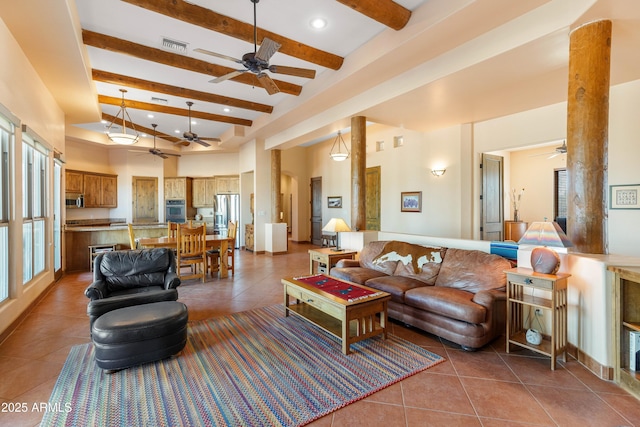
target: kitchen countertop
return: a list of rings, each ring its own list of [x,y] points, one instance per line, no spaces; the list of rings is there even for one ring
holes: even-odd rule
[[[111,224],[81,225],[65,225],[65,231],[70,232],[104,231],[114,231],[127,230],[128,228],[127,223],[115,223]],[[167,223],[148,223],[146,224],[133,224],[134,231],[136,229],[154,229],[167,228]]]

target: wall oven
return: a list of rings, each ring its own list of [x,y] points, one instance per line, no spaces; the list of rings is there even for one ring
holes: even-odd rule
[[[171,200],[166,200],[165,221],[169,222],[181,223],[185,223],[187,219],[186,208],[186,200],[177,200],[173,199]]]

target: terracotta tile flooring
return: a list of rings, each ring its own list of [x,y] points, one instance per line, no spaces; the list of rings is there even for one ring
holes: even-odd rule
[[[612,383],[601,380],[571,358],[551,372],[548,358],[538,357],[525,351],[505,354],[504,340],[500,339],[478,352],[463,352],[457,346],[425,333],[392,322],[392,332],[447,358],[445,362],[383,390],[314,422],[312,426],[486,426],[640,426],[640,402]],[[43,414],[33,410],[33,403],[47,402],[57,377],[71,346],[89,341],[88,320],[86,313],[87,300],[82,293],[93,277],[89,272],[68,274],[52,287],[46,296],[24,319],[17,329],[0,346],[0,426],[38,426]],[[308,274],[308,244],[290,243],[288,255],[268,256],[236,251],[236,275],[223,280],[213,278],[203,284],[196,280],[185,281],[179,288],[180,299],[188,306],[191,320],[198,320],[263,306],[282,303],[281,277]],[[26,403],[27,412],[5,412],[17,403]]]

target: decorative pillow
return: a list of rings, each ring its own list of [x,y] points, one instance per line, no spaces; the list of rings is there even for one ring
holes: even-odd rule
[[[394,276],[399,276],[410,277],[414,279],[419,280],[429,285],[434,285],[438,275],[447,249],[439,247],[428,247],[413,245],[413,251],[402,257],[398,256],[398,261]]]

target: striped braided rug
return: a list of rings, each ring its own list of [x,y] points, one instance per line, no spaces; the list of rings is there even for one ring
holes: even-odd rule
[[[445,359],[391,334],[386,341],[378,337],[353,344],[350,356],[342,354],[340,341],[318,328],[294,316],[284,317],[284,306],[277,305],[189,324],[187,345],[179,356],[108,374],[96,367],[92,344],[79,345],[72,348],[48,402],[61,410],[46,412],[41,426],[290,426],[303,425],[436,364]]]

